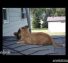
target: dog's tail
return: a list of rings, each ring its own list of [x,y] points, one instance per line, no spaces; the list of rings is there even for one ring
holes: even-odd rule
[[[54,47],[65,47],[65,44],[59,44],[53,41],[53,43],[52,43]]]

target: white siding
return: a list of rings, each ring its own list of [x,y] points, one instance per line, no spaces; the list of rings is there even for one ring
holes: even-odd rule
[[[3,22],[3,36],[13,36],[13,33],[17,31],[20,27],[27,25],[27,18],[23,19],[21,19],[21,8],[7,8],[7,21],[9,22],[4,24]]]
[[[60,22],[48,22],[48,30],[51,32],[65,32],[65,21],[64,23]]]

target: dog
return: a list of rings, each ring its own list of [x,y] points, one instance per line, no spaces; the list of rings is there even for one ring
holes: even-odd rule
[[[54,41],[51,37],[51,36],[45,33],[41,32],[36,32],[32,33],[29,31],[29,27],[28,26],[24,26],[24,27],[19,28],[18,32],[14,32],[14,34],[16,37],[19,43],[27,44],[38,45],[52,45],[56,47],[61,46],[63,45],[60,45],[54,42]]]

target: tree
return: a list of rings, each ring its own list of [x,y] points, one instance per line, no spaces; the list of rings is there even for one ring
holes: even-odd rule
[[[65,16],[65,8],[56,8],[56,12],[58,16]]]
[[[43,20],[43,24],[41,25],[45,28],[48,27],[47,17],[52,16],[65,16],[65,8],[31,8],[31,12],[33,16],[33,27],[37,28],[38,26],[40,29],[40,23],[39,23],[41,19]],[[44,17],[43,15],[44,13]]]
[[[40,28],[40,19],[38,17],[34,17],[33,20],[32,25],[33,23],[33,28]]]
[[[33,18],[33,22],[32,23],[34,28],[40,28],[40,20],[42,12],[39,8],[32,8],[31,11],[32,9]]]

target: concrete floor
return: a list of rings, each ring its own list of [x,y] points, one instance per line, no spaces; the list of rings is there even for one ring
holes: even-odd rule
[[[15,38],[16,37],[9,37],[7,36],[3,38],[3,50],[7,52],[9,51],[10,52],[5,54],[8,55],[65,55],[65,49],[66,51],[65,47],[54,48],[52,45],[45,46],[39,45],[33,45],[19,44],[15,42],[17,42]],[[65,46],[65,36],[52,36],[52,37],[56,43],[57,42],[59,44],[64,44]]]

